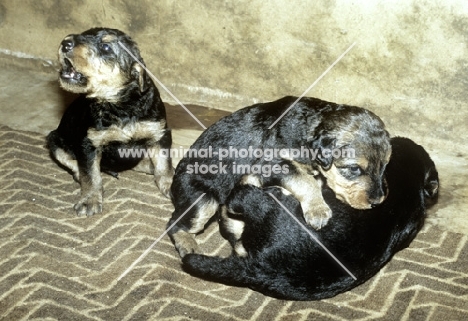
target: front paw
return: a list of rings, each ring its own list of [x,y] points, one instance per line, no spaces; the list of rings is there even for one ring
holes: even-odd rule
[[[168,198],[171,198],[171,184],[172,186],[173,175],[169,174],[167,175],[155,175],[155,182],[157,186],[160,190],[163,195]]]
[[[74,207],[75,210],[78,216],[85,216],[83,215],[91,216],[95,214],[98,214],[102,212],[102,194],[100,193],[95,193],[93,194],[88,196],[81,199]]]
[[[329,220],[332,216],[332,212],[330,208],[329,208],[327,204],[323,203],[324,204],[315,205],[314,207],[310,208],[306,211],[304,211],[304,218],[307,224],[311,226],[315,229],[318,230],[325,226],[328,222]]]
[[[169,232],[169,234],[181,258],[182,258],[188,254],[193,253],[200,253],[199,248],[197,243],[195,239],[195,235],[191,234],[184,230],[178,230],[176,233]]]
[[[199,252],[198,247],[198,246],[195,240],[192,241],[191,244],[178,244],[175,246],[177,251],[178,251],[180,257],[182,258],[188,254],[194,254],[198,252]]]
[[[182,241],[182,239],[175,243],[176,250],[177,250],[181,258],[188,254],[199,253],[199,248],[197,243],[193,235],[187,235]]]

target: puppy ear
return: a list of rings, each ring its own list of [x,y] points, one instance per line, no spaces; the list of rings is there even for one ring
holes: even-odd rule
[[[139,86],[140,92],[142,92],[146,91],[148,87],[147,80],[147,75],[145,70],[139,63],[135,62],[134,64],[133,62],[131,74],[133,79],[137,80]]]
[[[335,147],[336,138],[329,134],[324,132],[322,132],[313,137],[311,144],[313,149],[316,153],[316,162],[325,170],[329,170],[333,162],[332,152]]]
[[[424,194],[426,198],[430,199],[434,199],[436,200],[438,196],[439,186],[439,182],[438,173],[435,167],[435,165],[432,165],[429,170],[425,173],[424,188]]]

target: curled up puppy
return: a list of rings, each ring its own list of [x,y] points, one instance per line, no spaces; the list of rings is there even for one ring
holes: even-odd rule
[[[392,138],[393,154],[385,171],[389,192],[388,196],[379,206],[366,210],[355,209],[337,199],[331,189],[324,185],[324,196],[333,213],[333,224],[329,224],[318,231],[311,229],[304,220],[300,203],[284,188],[274,186],[265,188],[248,184],[236,186],[228,197],[219,217],[221,234],[232,244],[232,254],[226,258],[195,254],[187,254],[183,259],[183,268],[192,275],[208,280],[236,286],[247,287],[273,297],[291,300],[315,300],[328,298],[349,290],[363,283],[373,276],[391,259],[394,254],[408,246],[423,226],[427,208],[437,201],[439,189],[439,181],[436,167],[424,148],[405,138]],[[304,228],[314,235],[354,276],[349,275],[311,236]]]
[[[381,119],[370,111],[363,108],[329,102],[314,98],[300,98],[288,96],[272,102],[258,104],[243,108],[220,120],[204,131],[191,147],[195,152],[211,148],[219,157],[185,156],[178,165],[171,188],[175,210],[168,225],[173,227],[168,232],[181,257],[188,253],[198,252],[194,235],[203,231],[205,226],[225,201],[230,192],[245,174],[254,174],[250,170],[261,168],[276,169],[271,175],[247,175],[257,185],[265,187],[274,185],[286,188],[300,203],[306,223],[318,230],[326,226],[333,213],[322,197],[322,186],[326,184],[331,188],[339,199],[357,209],[369,209],[383,202],[387,194],[386,182],[383,173],[391,155],[390,138]],[[224,153],[225,150],[299,150],[316,152],[296,157],[279,153],[271,157],[240,157],[242,153]],[[223,167],[223,173],[194,173],[194,165],[203,168]],[[333,152],[345,149],[354,151],[335,157]],[[219,159],[222,150],[224,158]],[[204,197],[196,201],[204,193]]]
[[[74,178],[81,186],[81,197],[74,207],[78,215],[91,215],[102,212],[102,195],[103,191],[101,171],[117,177],[118,172],[133,168],[153,175],[157,186],[165,196],[169,197],[173,174],[173,169],[170,157],[159,157],[157,150],[170,148],[172,143],[171,132],[167,127],[165,108],[155,85],[146,72],[137,45],[129,36],[118,30],[106,28],[92,28],[80,34],[72,34],[64,38],[59,47],[59,61],[61,66],[59,81],[62,88],[70,92],[79,94],[78,98],[67,108],[58,127],[47,136],[47,144],[53,158],[62,166],[71,172]],[[155,149],[153,157],[121,157],[119,150],[134,148]]]

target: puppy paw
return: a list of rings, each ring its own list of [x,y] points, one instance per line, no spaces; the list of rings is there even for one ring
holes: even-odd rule
[[[171,196],[171,188],[173,176],[171,175],[155,175],[155,182],[157,186],[161,192],[165,197],[170,198]]]
[[[306,212],[305,210],[304,213],[304,218],[307,224],[311,226],[315,229],[318,230],[325,226],[328,222],[329,220],[332,216],[332,212],[330,208],[325,203],[323,204],[317,205]]]
[[[102,196],[99,192],[99,194],[90,195],[86,197],[81,199],[77,204],[75,204],[74,208],[78,216],[85,216],[83,215],[91,216],[102,212]]]
[[[187,242],[176,244],[175,246],[178,252],[180,257],[182,258],[188,254],[200,253],[199,252],[199,250],[198,245],[195,239],[191,239],[193,240],[186,240]]]
[[[199,253],[199,248],[194,235],[187,232],[183,230],[180,230],[174,233],[170,233],[170,236],[173,241],[174,245],[180,256],[182,258],[186,255],[192,253]]]
[[[77,182],[80,183],[80,179],[79,172],[74,172],[73,175],[74,182],[75,181]]]

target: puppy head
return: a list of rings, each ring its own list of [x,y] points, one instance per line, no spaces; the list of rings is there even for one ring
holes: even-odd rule
[[[439,192],[439,176],[435,165],[431,158],[425,149],[408,138],[399,137],[395,137],[391,139],[393,151],[392,156],[392,162],[388,169],[391,173],[396,172],[401,172],[406,171],[401,178],[407,186],[412,182],[419,185],[426,207],[429,207],[437,203]],[[394,174],[390,179],[397,179]]]
[[[384,170],[390,159],[391,153],[391,147],[389,135],[384,126],[383,122],[374,114],[367,110],[361,108],[348,106],[342,106],[335,110],[323,115],[322,122],[317,127],[311,140],[312,148],[318,152],[316,160],[319,166],[319,171],[327,180],[327,184],[335,193],[338,199],[358,209],[368,209],[383,202],[388,192],[384,176]]]
[[[76,93],[85,93],[88,97],[115,102],[120,100],[122,90],[133,86],[142,92],[147,89],[148,81],[144,68],[138,64],[135,60],[120,44],[124,45],[142,64],[143,62],[136,44],[129,37],[119,30],[104,28],[93,28],[82,33],[69,35],[62,40],[58,53],[61,67],[59,80],[60,84],[65,90]]]

